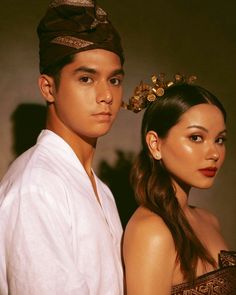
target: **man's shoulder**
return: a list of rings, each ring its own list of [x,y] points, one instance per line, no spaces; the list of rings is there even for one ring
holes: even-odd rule
[[[48,157],[40,151],[40,147],[34,146],[18,157],[10,166],[8,170],[2,179],[0,185],[0,201],[8,195],[14,195],[14,198],[16,198],[20,195],[28,193],[34,191],[45,190],[52,191],[59,187],[61,182],[60,174],[58,170],[54,169],[53,161],[50,160],[51,156]]]

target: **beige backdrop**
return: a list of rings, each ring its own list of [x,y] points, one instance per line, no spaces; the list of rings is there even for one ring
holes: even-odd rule
[[[191,203],[211,209],[220,219],[224,235],[232,248],[236,249],[236,237],[235,233],[236,219],[236,195],[235,191],[236,175],[235,161],[236,139],[236,90],[235,35],[236,26],[235,19],[236,4],[235,0],[220,1],[214,0],[168,0],[118,0],[100,0],[99,4],[109,12],[114,23],[121,33],[126,54],[125,71],[126,69],[125,97],[131,96],[133,87],[142,79],[148,82],[152,73],[159,72],[169,73],[170,77],[176,72],[196,74],[199,78],[198,83],[215,93],[222,101],[228,111],[228,155],[224,166],[213,188],[207,191],[194,190],[191,196]],[[37,87],[38,67],[38,43],[35,31],[38,20],[43,14],[48,3],[46,0],[35,1],[27,0],[1,0],[0,19],[0,56],[1,63],[0,96],[0,177],[4,174],[8,165],[13,158],[11,124],[10,116],[17,106],[22,103],[43,103]],[[102,158],[112,163],[115,159],[117,149],[135,152],[139,151],[139,131],[142,114],[135,115],[122,110],[110,134],[100,140],[95,161],[95,170]]]

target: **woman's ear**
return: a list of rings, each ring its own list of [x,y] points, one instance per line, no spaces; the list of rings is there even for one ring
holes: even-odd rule
[[[47,103],[52,103],[55,101],[55,97],[56,91],[54,80],[53,78],[47,75],[43,74],[39,77],[38,81],[38,85],[41,92]]]
[[[161,151],[160,149],[161,145],[161,141],[156,132],[152,131],[149,131],[146,136],[146,142],[148,146],[149,150],[153,157],[154,158],[157,160],[161,160]]]

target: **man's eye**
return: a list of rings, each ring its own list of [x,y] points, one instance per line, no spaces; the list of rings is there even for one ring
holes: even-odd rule
[[[80,82],[87,83],[91,83],[92,81],[93,80],[89,77],[85,76],[84,77],[80,77],[79,80]]]
[[[191,135],[190,138],[191,141],[198,142],[202,142],[203,140],[202,136],[198,135]]]
[[[120,80],[122,79],[116,78],[112,78],[111,80],[110,78],[110,83],[115,86],[116,86],[120,85],[122,81]]]

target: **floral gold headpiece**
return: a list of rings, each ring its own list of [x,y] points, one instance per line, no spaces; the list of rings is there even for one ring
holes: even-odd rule
[[[122,105],[123,108],[130,110],[136,113],[140,112],[142,110],[147,107],[150,103],[154,101],[160,97],[164,95],[166,89],[174,85],[179,84],[188,83],[186,84],[191,84],[198,78],[194,75],[186,76],[178,73],[174,75],[174,79],[172,81],[170,80],[166,80],[165,77],[166,76],[163,72],[158,75],[154,75],[151,77],[152,83],[154,85],[151,85],[147,84],[142,81],[140,83],[135,89],[133,96],[129,98],[129,99],[128,103],[123,102]]]

